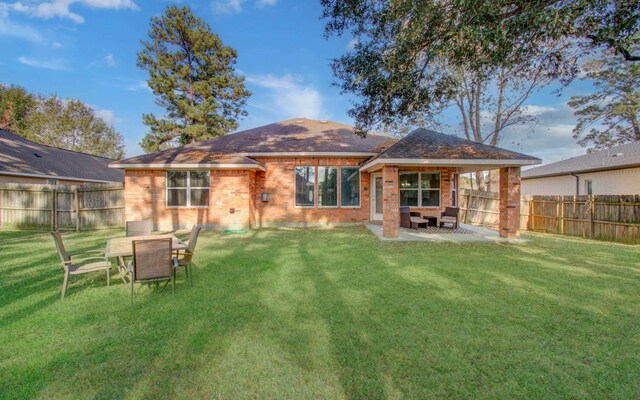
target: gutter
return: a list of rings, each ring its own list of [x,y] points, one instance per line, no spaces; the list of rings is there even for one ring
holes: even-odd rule
[[[571,171],[570,175],[576,178],[576,196],[580,195],[579,194],[579,176],[576,174],[572,172]]]

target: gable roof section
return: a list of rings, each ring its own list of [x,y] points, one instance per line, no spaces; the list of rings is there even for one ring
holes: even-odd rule
[[[177,165],[182,163],[216,165],[221,166],[225,163],[248,165],[260,165],[249,157],[290,155],[329,156],[333,155],[371,157],[397,141],[391,137],[369,133],[365,138],[355,135],[353,127],[332,121],[320,121],[301,118],[296,118],[222,136],[217,138],[190,144],[177,148],[139,156],[112,163],[112,168],[129,168],[133,165],[162,165],[170,164]],[[212,155],[208,159],[207,154]]]
[[[93,182],[121,182],[125,179],[122,171],[112,170],[107,167],[113,159],[67,150],[39,144],[5,130],[0,129],[0,174],[23,176],[31,176],[47,178],[74,180]]]
[[[550,176],[567,175],[571,173],[579,173],[636,167],[640,167],[640,142],[636,142],[619,146],[610,149],[590,153],[580,156],[530,169],[522,172],[522,178],[527,179],[538,178]]]
[[[479,165],[483,164],[508,165],[518,166],[539,164],[541,160],[535,157],[516,152],[471,141],[451,135],[440,133],[419,127],[372,159],[365,163],[362,169],[367,169],[377,164],[387,164],[391,163],[402,164],[421,163],[419,164]]]

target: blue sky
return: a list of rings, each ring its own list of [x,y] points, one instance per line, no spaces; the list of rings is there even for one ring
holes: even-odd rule
[[[161,113],[145,83],[146,73],[135,66],[136,56],[146,35],[150,16],[161,14],[170,1],[154,0],[40,0],[0,1],[0,81],[9,84],[17,84],[39,93],[78,98],[94,107],[103,118],[110,122],[125,136],[127,156],[140,154],[139,142],[146,132],[140,116],[147,112]],[[249,99],[247,109],[249,116],[240,122],[240,130],[289,118],[302,117],[352,122],[346,114],[352,98],[338,94],[340,90],[331,86],[332,76],[328,61],[350,47],[350,37],[324,39],[323,34],[324,22],[319,19],[321,8],[317,0],[213,0],[181,3],[189,4],[197,15],[207,21],[224,42],[238,50],[237,70],[247,78],[247,86],[254,95]],[[590,89],[589,83],[577,82],[564,89],[560,97],[552,93],[555,88],[546,87],[528,100],[529,111],[538,116],[538,122],[532,126],[512,128],[504,137],[501,146],[533,154],[549,162],[585,153],[571,137],[571,130],[575,124],[574,116],[565,103],[571,95],[584,93]],[[443,115],[445,133],[456,133],[458,126],[454,112]]]

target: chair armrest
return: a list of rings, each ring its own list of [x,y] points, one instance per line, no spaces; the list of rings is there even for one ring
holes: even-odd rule
[[[77,257],[71,256],[71,258],[72,258],[70,262],[74,263],[78,262],[82,262],[90,260],[101,260],[107,262],[109,262],[107,258],[103,256],[99,257],[95,256],[89,257]]]

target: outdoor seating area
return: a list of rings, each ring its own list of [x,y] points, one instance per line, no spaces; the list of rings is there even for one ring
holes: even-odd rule
[[[89,256],[82,257],[67,252],[60,231],[51,231],[64,271],[64,276],[60,299],[64,299],[70,276],[93,272],[106,271],[108,287],[110,280],[111,258],[115,258],[118,272],[123,283],[130,287],[132,305],[134,300],[136,282],[151,289],[152,283],[156,290],[164,289],[170,282],[172,286],[172,295],[175,291],[176,270],[184,267],[187,280],[192,282],[191,264],[201,227],[195,224],[191,230],[189,240],[185,243],[173,234],[164,234],[152,235],[152,221],[126,221],[125,237],[110,238],[107,242],[104,254]]]
[[[446,228],[454,231],[459,228],[459,219],[458,221],[459,209],[456,207],[446,207],[444,212],[442,212],[439,218],[434,216],[424,215],[419,211],[411,211],[410,207],[404,206],[400,208],[400,227],[402,228],[415,230],[422,229],[433,232],[440,232],[440,229],[426,229],[430,227]]]

